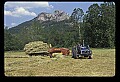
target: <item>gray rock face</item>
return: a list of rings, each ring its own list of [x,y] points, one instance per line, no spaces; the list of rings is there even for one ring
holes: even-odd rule
[[[69,15],[63,11],[57,10],[55,10],[54,13],[49,13],[43,12],[38,15],[37,20],[42,21],[48,21],[52,20],[53,21],[58,21],[56,22],[61,21],[67,19],[69,19]]]

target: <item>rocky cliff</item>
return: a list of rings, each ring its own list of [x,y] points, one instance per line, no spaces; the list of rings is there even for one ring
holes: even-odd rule
[[[69,15],[63,11],[57,10],[56,10],[52,13],[48,13],[44,12],[40,13],[37,17],[37,20],[42,21],[52,21],[50,20],[54,21],[58,21],[56,22],[61,21],[67,19],[69,19]]]

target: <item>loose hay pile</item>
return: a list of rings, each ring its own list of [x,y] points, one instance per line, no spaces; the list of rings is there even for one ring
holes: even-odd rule
[[[42,41],[36,41],[32,42],[29,42],[29,43],[25,45],[24,50],[26,54],[30,54],[41,53],[48,53],[48,50],[51,46],[49,44],[45,43]]]
[[[64,54],[63,56],[62,53],[54,53],[51,55],[55,58],[64,58]]]

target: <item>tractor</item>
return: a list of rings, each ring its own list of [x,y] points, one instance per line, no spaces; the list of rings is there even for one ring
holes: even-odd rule
[[[72,50],[72,58],[73,58],[77,59],[81,57],[88,57],[88,59],[92,59],[92,51],[89,46],[90,45],[86,45],[86,47],[83,42],[83,45],[78,44],[78,45],[73,47]]]

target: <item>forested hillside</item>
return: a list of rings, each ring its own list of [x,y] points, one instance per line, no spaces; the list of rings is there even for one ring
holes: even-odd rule
[[[89,44],[91,46],[89,47],[104,48],[114,48],[115,46],[115,15],[116,11],[115,8],[115,4],[112,2],[108,2],[104,3],[99,6],[98,4],[94,4],[89,7],[87,12],[82,12],[84,11],[80,8],[75,8],[70,16],[67,16],[65,13],[57,11],[55,11],[55,16],[53,18],[52,16],[54,15],[46,13],[44,19],[43,18],[39,18],[39,16],[29,21],[27,21],[15,27],[10,28],[6,27],[4,29],[4,50],[8,51],[9,50],[23,50],[24,47],[26,43],[33,41],[43,41],[52,44],[53,47],[65,47],[69,48],[78,43],[82,43],[82,40],[86,41],[85,42],[85,44]],[[56,12],[58,13],[57,15]]]

